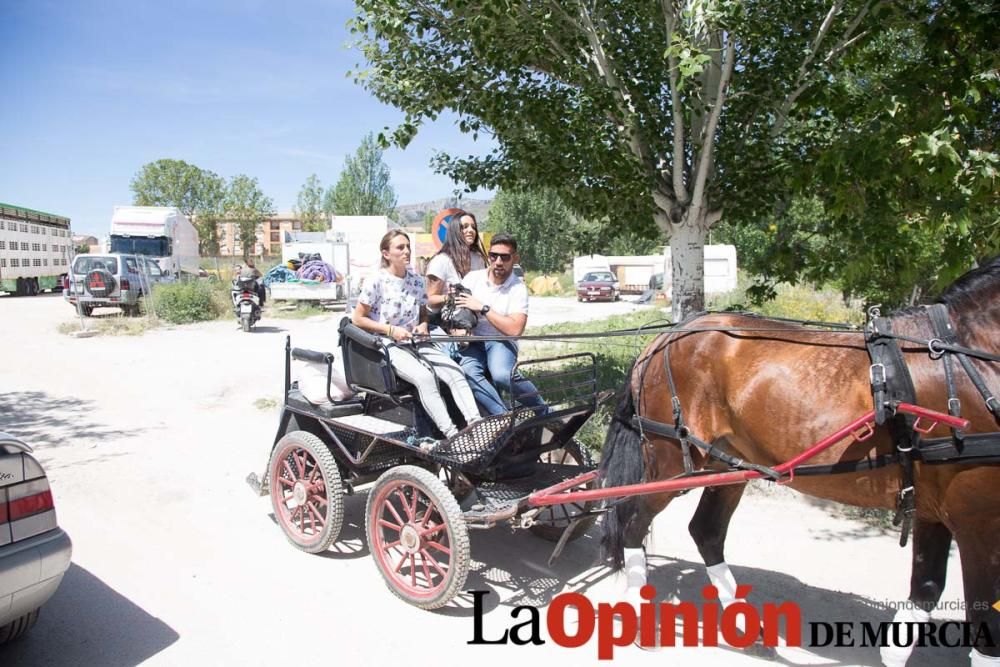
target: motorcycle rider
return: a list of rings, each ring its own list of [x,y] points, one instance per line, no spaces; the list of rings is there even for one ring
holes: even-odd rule
[[[254,280],[257,295],[258,295],[260,306],[263,307],[266,295],[266,289],[260,281],[262,275],[256,267],[253,258],[247,258],[244,265],[239,269],[239,281],[245,281]]]

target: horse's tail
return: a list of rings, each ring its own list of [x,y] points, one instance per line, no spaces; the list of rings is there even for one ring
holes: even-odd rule
[[[600,468],[604,487],[614,487],[642,482],[644,474],[644,463],[640,433],[631,423],[635,408],[630,384],[631,370],[627,374],[622,397],[616,408],[604,443]],[[616,501],[603,518],[601,544],[603,557],[611,561],[612,570],[618,571],[624,566],[623,554],[626,527],[637,510],[637,497],[630,497]]]

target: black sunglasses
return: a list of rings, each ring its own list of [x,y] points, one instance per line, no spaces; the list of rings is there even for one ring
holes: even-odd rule
[[[507,262],[511,260],[513,254],[509,253],[497,253],[492,251],[488,253],[488,257],[491,262],[495,261],[499,259],[503,262]]]

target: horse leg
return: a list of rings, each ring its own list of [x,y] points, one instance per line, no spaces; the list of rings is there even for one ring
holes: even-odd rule
[[[956,530],[955,535],[960,549],[966,605],[966,617],[976,638],[975,645],[970,654],[971,667],[1000,667],[1000,614],[992,607],[1000,598],[1000,577],[998,573],[998,560],[1000,552],[1000,540],[997,532],[1000,528],[1000,520],[985,521],[963,533]]]
[[[658,512],[651,509],[646,502],[638,502],[632,515],[625,526],[623,555],[624,559],[624,569],[626,581],[625,600],[637,607],[643,602],[639,591],[647,582],[647,566],[644,548],[643,544],[648,533],[653,519]]]
[[[913,532],[912,570],[909,599],[912,604],[904,606],[897,610],[893,620],[896,623],[922,623],[930,621],[930,613],[941,597],[946,579],[948,557],[952,541],[952,532],[943,524],[918,518],[914,521]],[[890,644],[880,649],[881,660],[886,667],[903,667],[911,654],[913,648],[912,644],[896,645]]]
[[[736,584],[735,579],[724,557],[724,550],[729,524],[745,489],[745,484],[705,488],[695,513],[689,524],[689,532],[694,541],[705,564],[710,583],[717,591],[720,605],[724,608],[736,601]],[[774,648],[765,646],[760,639],[746,649],[747,653],[760,657],[775,658],[777,654]],[[742,616],[736,621],[742,624]],[[761,627],[760,636],[764,633]]]

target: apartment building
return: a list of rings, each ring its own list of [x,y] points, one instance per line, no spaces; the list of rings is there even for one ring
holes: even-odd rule
[[[281,256],[281,245],[285,232],[297,232],[303,230],[301,221],[294,212],[280,212],[264,220],[262,224],[257,226],[255,243],[252,254],[259,257]],[[218,222],[220,256],[241,256],[243,251],[238,224],[228,219]]]

